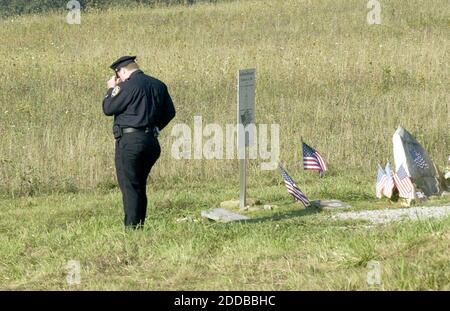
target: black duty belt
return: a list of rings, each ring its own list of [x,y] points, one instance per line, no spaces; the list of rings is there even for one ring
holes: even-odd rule
[[[154,126],[149,126],[136,128],[130,127],[125,127],[121,128],[119,125],[115,124],[113,127],[113,134],[115,139],[117,139],[121,138],[123,134],[127,133],[140,132],[148,133],[152,133],[156,139],[159,135],[159,131],[158,127]]]
[[[136,128],[130,127],[125,127],[127,128],[122,128],[122,132],[125,133],[142,132],[143,132],[147,133],[151,131],[151,128],[149,127]]]

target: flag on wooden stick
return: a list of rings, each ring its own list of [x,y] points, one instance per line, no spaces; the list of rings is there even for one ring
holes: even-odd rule
[[[279,165],[279,167],[288,192],[289,193],[293,196],[296,201],[298,201],[302,202],[305,207],[309,206],[311,204],[306,196],[299,188],[296,184],[295,182],[281,165]]]
[[[394,181],[397,188],[399,192],[399,196],[403,198],[410,199],[414,199],[415,197],[415,187],[402,164],[399,168],[396,174],[394,174]]]

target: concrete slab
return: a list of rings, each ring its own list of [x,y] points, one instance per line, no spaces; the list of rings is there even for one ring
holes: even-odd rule
[[[201,211],[201,216],[215,221],[226,222],[224,223],[235,221],[247,220],[251,218],[228,210],[223,208],[214,208],[214,209],[206,211]]]

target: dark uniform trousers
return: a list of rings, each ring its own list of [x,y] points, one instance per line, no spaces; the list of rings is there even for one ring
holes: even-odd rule
[[[158,140],[150,129],[148,132],[142,131],[126,133],[116,140],[115,159],[116,172],[120,189],[122,193],[125,216],[124,221],[125,226],[134,228],[143,227],[147,209],[147,202],[146,189],[147,179],[152,167],[160,156],[161,149]]]

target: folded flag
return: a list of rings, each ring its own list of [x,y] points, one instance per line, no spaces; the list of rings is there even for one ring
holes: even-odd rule
[[[386,180],[384,184],[383,193],[386,197],[391,198],[392,196],[395,185],[393,178],[393,174],[390,168],[390,164],[388,161],[385,168]]]
[[[302,142],[303,160],[304,169],[307,170],[315,170],[321,172],[321,173],[327,170],[327,167],[325,162],[323,158],[318,151],[311,147],[306,144],[307,143]]]
[[[284,168],[280,165],[279,164],[279,168],[281,172],[283,178],[288,192],[289,193],[293,196],[296,201],[301,201],[305,207],[309,206],[310,204],[309,200],[308,199],[305,194],[301,191],[294,181],[288,174]]]
[[[385,172],[381,167],[382,166],[378,165],[378,171],[376,183],[376,197],[378,198],[382,198],[383,194],[384,185],[385,185],[387,178],[387,176]]]
[[[414,199],[415,197],[415,187],[402,164],[399,168],[396,174],[394,174],[394,178],[395,184],[399,192],[399,196],[403,198],[410,199]]]

